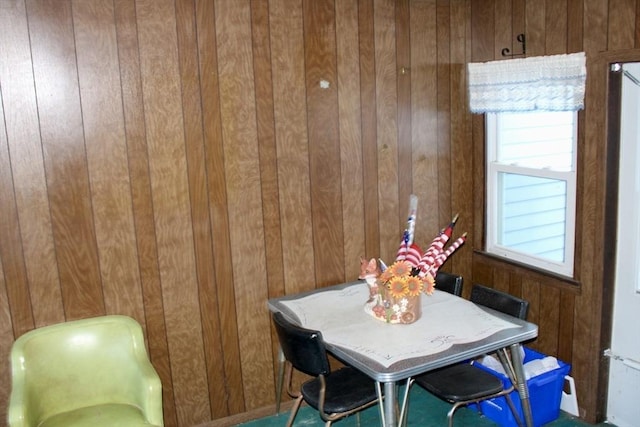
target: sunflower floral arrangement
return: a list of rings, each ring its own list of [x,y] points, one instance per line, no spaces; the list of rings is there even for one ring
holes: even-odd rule
[[[394,263],[388,267],[380,259],[378,264],[374,258],[369,261],[361,258],[361,273],[360,278],[365,280],[369,288],[369,298],[364,307],[365,312],[380,320],[390,323],[396,323],[407,324],[415,322],[421,315],[421,294],[432,295],[435,288],[435,277],[439,268],[466,240],[466,233],[461,236],[445,250],[445,245],[451,236],[458,216],[436,236],[427,250],[423,252],[418,245],[413,242],[413,237],[415,226],[417,198],[412,195],[410,201],[410,208],[407,226]]]
[[[378,304],[372,308],[377,317],[384,317],[385,321],[389,322],[396,321],[400,323],[411,323],[416,320],[420,315],[421,308],[419,296],[423,293],[430,295],[434,292],[434,285],[435,281],[431,274],[427,274],[422,277],[419,274],[420,270],[414,267],[406,260],[398,260],[380,274],[378,280],[383,288],[383,292],[378,294],[381,297],[386,294],[386,298],[382,300],[382,304]]]

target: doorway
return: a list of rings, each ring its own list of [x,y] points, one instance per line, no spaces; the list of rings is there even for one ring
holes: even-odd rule
[[[640,414],[640,329],[637,325],[640,319],[640,167],[640,63],[616,63],[611,65],[609,80],[610,93],[609,114],[610,126],[617,127],[610,132],[609,149],[611,170],[616,170],[614,200],[608,202],[615,205],[615,253],[612,324],[610,346],[605,355],[609,356],[609,372],[606,419],[619,427],[631,427],[637,425]]]

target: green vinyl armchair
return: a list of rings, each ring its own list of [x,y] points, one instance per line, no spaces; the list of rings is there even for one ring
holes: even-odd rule
[[[14,342],[11,352],[12,386],[8,410],[8,426],[13,427],[52,427],[107,426],[112,427],[163,426],[161,382],[148,357],[141,327],[134,319],[124,316],[112,315],[67,322],[35,329],[21,336]]]

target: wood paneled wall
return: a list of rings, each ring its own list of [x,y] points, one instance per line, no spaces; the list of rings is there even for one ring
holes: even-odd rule
[[[515,34],[526,32],[528,56],[585,50],[589,54],[638,45],[637,2],[633,0],[0,0],[0,265],[0,384],[10,384],[9,350],[15,338],[34,328],[73,319],[116,313],[132,316],[143,325],[152,362],[162,378],[166,426],[189,426],[271,405],[274,401],[276,345],[266,307],[267,298],[357,278],[360,256],[392,258],[406,217],[409,194],[416,193],[420,201],[416,240],[427,241],[456,213],[460,213],[458,231],[469,231],[469,242],[445,266],[470,282],[479,281],[523,295],[532,301],[531,319],[540,324],[540,336],[533,346],[573,363],[584,418],[594,421],[600,402],[592,388],[597,386],[599,324],[601,307],[599,242],[601,189],[593,168],[602,174],[600,130],[588,124],[589,110],[581,114],[583,140],[577,281],[570,283],[491,259],[482,254],[483,123],[467,112],[465,63],[499,58],[503,46],[516,51]],[[9,386],[0,387],[0,417],[4,419]]]
[[[605,234],[606,164],[606,73],[608,61],[627,60],[634,56],[627,51],[640,48],[640,3],[634,0],[493,0],[489,1],[472,1],[471,25],[472,29],[471,58],[474,62],[502,59],[501,52],[505,46],[515,53],[521,52],[521,45],[515,41],[517,34],[526,34],[526,56],[561,54],[585,51],[587,56],[587,91],[584,110],[579,113],[577,240],[576,245],[575,280],[565,280],[501,261],[482,252],[484,197],[481,190],[476,193],[474,203],[474,248],[472,277],[474,282],[489,283],[493,286],[524,297],[531,302],[529,319],[539,325],[539,337],[530,345],[545,353],[556,355],[572,364],[572,375],[576,380],[580,416],[591,422],[602,421],[605,413],[608,364],[602,354],[610,335],[610,297],[604,294],[605,287],[611,292],[611,279],[604,276],[605,265],[613,261],[607,257],[607,243],[612,237]],[[484,158],[483,117],[474,115],[472,121],[475,159]],[[484,177],[482,161],[474,163],[474,189],[482,190]]]
[[[166,425],[188,426],[273,404],[276,345],[265,303],[267,298],[356,279],[361,255],[389,258],[395,253],[412,190],[420,196],[422,210],[417,238],[426,241],[457,211],[471,211],[450,197],[456,177],[451,175],[451,116],[470,122],[464,105],[463,65],[467,51],[468,2],[368,0],[0,0],[0,83],[2,130],[0,138],[0,317],[0,382],[11,383],[7,356],[14,338],[34,328],[62,321],[114,313],[131,315],[145,327],[151,359],[162,377]],[[9,386],[0,388],[0,418],[4,419]],[[456,144],[469,146],[470,140],[459,133]],[[470,223],[468,213],[459,227]]]

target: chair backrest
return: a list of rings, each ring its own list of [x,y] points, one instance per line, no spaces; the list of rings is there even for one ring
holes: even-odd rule
[[[461,296],[463,287],[463,280],[462,276],[455,275],[448,273],[439,271],[436,275],[435,282],[435,288],[444,291],[457,296]]]
[[[110,403],[134,405],[142,410],[150,423],[162,426],[162,400],[160,379],[149,361],[141,327],[134,319],[124,316],[103,316],[42,327],[26,333],[14,342],[11,352],[12,376],[12,387],[9,410],[10,425],[37,425],[42,421],[54,415],[86,407]]]
[[[312,376],[325,375],[329,374],[330,368],[325,346],[321,332],[303,328],[292,323],[287,320],[282,313],[277,312],[273,314],[274,323],[279,339],[280,345],[286,360],[290,362],[295,369]]]
[[[507,293],[478,284],[474,284],[471,294],[470,300],[473,302],[501,312],[524,320],[527,318],[529,305],[528,301],[522,299]]]

